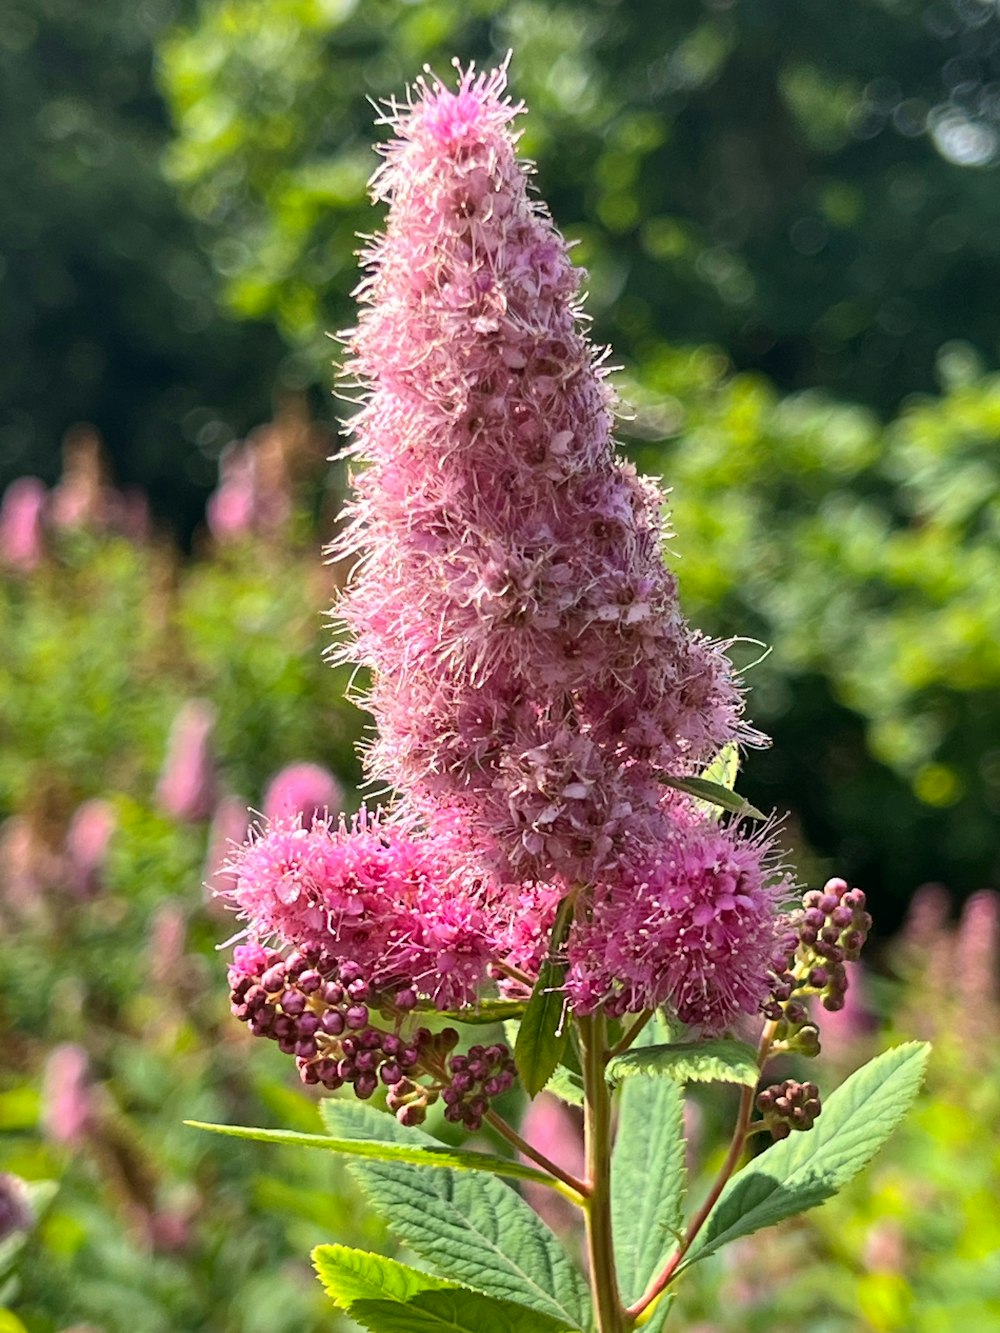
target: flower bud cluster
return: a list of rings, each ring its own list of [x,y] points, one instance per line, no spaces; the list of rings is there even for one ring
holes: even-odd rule
[[[357,962],[336,959],[319,949],[306,947],[284,956],[277,950],[253,944],[237,947],[229,972],[232,1014],[247,1024],[253,1034],[274,1040],[284,1053],[294,1055],[302,1082],[335,1091],[350,1084],[359,1099],[369,1099],[381,1084],[387,1088],[387,1105],[403,1125],[422,1124],[427,1108],[441,1097],[445,1104],[445,1118],[478,1129],[492,1099],[510,1088],[517,1070],[506,1045],[473,1046],[466,1055],[450,1055],[460,1039],[454,1027],[433,1033],[423,1026],[407,1034],[400,1030],[416,1001],[416,995],[379,996]],[[393,1018],[394,1030],[388,1031],[372,1022],[372,1008]]]
[[[295,1056],[302,1081],[334,1090],[351,1083],[358,1098],[369,1098],[381,1081],[389,1086],[398,1083],[416,1069],[430,1034],[423,1029],[406,1039],[371,1024],[369,1007],[375,1000],[371,985],[356,962],[333,959],[319,950],[304,948],[284,957],[276,950],[250,945],[238,947],[229,974],[233,1014],[247,1024],[253,1034],[273,1039],[284,1053]]]
[[[792,1079],[786,1079],[782,1083],[773,1085],[760,1093],[756,1101],[757,1109],[776,1140],[786,1138],[791,1131],[805,1131],[811,1129],[821,1110],[819,1091],[814,1082],[800,1083]]]
[[[763,1012],[779,1024],[775,1037],[800,1054],[813,1055],[819,1052],[818,1029],[810,1020],[804,997],[817,995],[825,1009],[832,1012],[843,1009],[848,983],[846,963],[857,960],[872,923],[862,889],[850,889],[844,879],[830,879],[821,891],[811,890],[803,896],[802,907],[787,917],[787,929],[772,956],[772,995]]]
[[[452,1056],[449,1062],[450,1082],[442,1091],[442,1099],[445,1104],[444,1118],[453,1123],[462,1123],[470,1132],[478,1129],[492,1099],[506,1092],[512,1085],[516,1076],[516,1068],[509,1049],[501,1042],[489,1046],[473,1045],[466,1054]]]

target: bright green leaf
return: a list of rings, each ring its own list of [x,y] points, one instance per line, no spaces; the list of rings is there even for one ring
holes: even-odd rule
[[[682,1087],[670,1078],[628,1079],[620,1091],[618,1128],[612,1159],[611,1193],[616,1263],[622,1295],[627,1303],[637,1300],[675,1245],[682,1222],[681,1203],[684,1185],[684,1100]],[[655,1040],[662,1022],[658,1018],[640,1035],[640,1040]],[[663,1316],[658,1309],[653,1319],[660,1321]],[[647,1053],[640,1047],[635,1054]]]
[[[188,1126],[227,1136],[287,1146],[297,1146],[342,1153],[378,1160],[405,1162],[424,1167],[475,1171],[530,1180],[552,1187],[553,1179],[542,1171],[516,1161],[482,1153],[465,1151],[437,1143],[432,1146],[407,1146],[387,1141],[361,1141],[290,1131],[261,1129],[185,1121]]]
[[[755,1049],[745,1043],[731,1039],[719,1039],[702,1042],[687,1042],[669,1043],[630,1050],[610,1061],[607,1068],[607,1079],[614,1084],[637,1075],[672,1079],[679,1083],[694,1082],[715,1082],[734,1083],[752,1087],[757,1085],[760,1073]]]
[[[563,1048],[561,1060],[545,1085],[544,1090],[551,1093],[571,1105],[582,1106],[584,1098],[582,1077],[578,1068],[574,1069],[571,1065],[578,1065],[575,1052],[572,1047],[572,1034]],[[509,1046],[515,1050],[520,1025],[517,1020],[509,1020],[504,1023],[505,1036]]]
[[[444,1170],[429,1171],[410,1165],[353,1159],[347,1163],[364,1194],[397,1236],[441,1274],[499,1298],[509,1299],[576,1326],[589,1324],[589,1298],[586,1285],[552,1232],[519,1195],[495,1177]],[[354,1101],[326,1099],[321,1108],[325,1125],[338,1138],[386,1139],[423,1147],[437,1142],[418,1129],[402,1127],[372,1107]]]
[[[390,1259],[338,1245],[324,1245],[313,1250],[314,1266],[329,1297],[354,1320],[373,1333],[502,1333],[580,1333],[573,1325],[505,1300],[499,1300],[464,1286],[422,1273]]]
[[[866,1064],[832,1094],[812,1130],[792,1134],[760,1154],[728,1183],[682,1267],[717,1251],[722,1245],[813,1207],[831,1197],[865,1167],[905,1115],[920,1089],[930,1051],[928,1043],[909,1042],[891,1049]]]

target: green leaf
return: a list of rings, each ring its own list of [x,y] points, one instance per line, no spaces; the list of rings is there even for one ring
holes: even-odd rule
[[[335,1304],[372,1333],[500,1333],[580,1333],[573,1325],[505,1300],[499,1300],[459,1284],[424,1274],[388,1258],[338,1245],[317,1246],[311,1255],[322,1285]]]
[[[719,1039],[702,1042],[679,1042],[632,1049],[612,1059],[607,1066],[607,1078],[613,1085],[637,1075],[669,1078],[679,1083],[696,1082],[714,1082],[735,1083],[750,1087],[756,1087],[760,1074],[755,1048],[734,1039]]]
[[[572,1046],[572,1032],[570,1039],[563,1048],[560,1062],[546,1083],[544,1089],[571,1105],[582,1106],[584,1099],[582,1076],[578,1068],[571,1067],[579,1064]],[[509,1046],[515,1050],[520,1025],[517,1020],[509,1020],[504,1023],[505,1036]]]
[[[530,1180],[552,1187],[554,1181],[545,1172],[513,1160],[487,1154],[456,1149],[434,1141],[432,1146],[403,1145],[387,1141],[338,1139],[324,1135],[213,1124],[185,1120],[187,1126],[227,1136],[287,1146],[296,1146],[348,1154],[378,1160],[407,1162],[418,1166],[481,1172]]]
[[[434,1290],[446,1290],[455,1285],[432,1274],[421,1272],[383,1256],[337,1244],[317,1246],[312,1252],[313,1263],[324,1289],[334,1302],[345,1310],[358,1300],[383,1299],[404,1303],[420,1292]]]
[[[766,1150],[729,1181],[679,1271],[719,1249],[723,1245],[806,1210],[830,1198],[865,1167],[905,1115],[920,1089],[930,1051],[928,1043],[908,1042],[889,1050],[863,1066],[832,1094],[812,1130],[793,1134]]]
[[[768,817],[751,804],[743,797],[719,783],[698,777],[677,777],[660,772],[660,780],[665,784],[725,810],[738,816],[762,821]]]
[[[418,1008],[418,1012],[429,1012],[440,1018],[471,1025],[493,1025],[520,1018],[525,1010],[527,1002],[522,1000],[487,999],[480,1000],[475,1006],[456,1010],[440,1010],[430,1006]]]
[[[731,742],[722,748],[712,761],[703,771],[700,776],[704,780],[712,782],[729,790],[734,790],[740,766],[739,748],[736,744]]]
[[[495,1177],[446,1170],[428,1171],[416,1166],[356,1160],[348,1164],[365,1196],[398,1237],[443,1275],[499,1298],[510,1299],[572,1325],[588,1327],[590,1303],[586,1285],[553,1234],[519,1195]],[[386,1115],[363,1103],[329,1098],[320,1106],[325,1125],[337,1138],[386,1139],[422,1146],[437,1142],[418,1129],[405,1128],[390,1120],[391,1134],[385,1130]]]
[[[529,1097],[533,1097],[544,1088],[558,1065],[566,1046],[568,1034],[563,986],[565,974],[565,963],[557,959],[557,954],[569,928],[574,904],[571,893],[560,904],[550,941],[549,954],[540,969],[538,978],[521,1020],[514,1051],[514,1057],[521,1080]]]
[[[681,1207],[685,1179],[684,1158],[683,1088],[671,1079],[628,1079],[621,1090],[617,1133],[612,1158],[611,1193],[616,1263],[622,1295],[628,1305],[638,1299],[676,1245],[683,1218]],[[652,1042],[663,1028],[662,1021],[656,1018],[638,1039]],[[654,1328],[666,1315],[658,1309],[649,1324]]]

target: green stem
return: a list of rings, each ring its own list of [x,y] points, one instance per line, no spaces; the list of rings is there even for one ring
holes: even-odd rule
[[[606,1022],[603,1015],[578,1019],[583,1061],[586,1178],[589,1191],[585,1204],[586,1233],[590,1280],[597,1320],[597,1333],[624,1333],[626,1325],[618,1293],[612,1235],[610,1173],[611,1147],[611,1094],[604,1074],[608,1054],[606,1048]]]
[[[610,1050],[609,1057],[614,1057],[628,1050],[653,1016],[654,1010],[648,1009],[641,1012],[639,1016],[627,1029],[621,1038]]]

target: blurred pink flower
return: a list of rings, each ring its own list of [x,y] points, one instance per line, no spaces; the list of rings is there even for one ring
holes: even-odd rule
[[[557,1097],[543,1092],[528,1105],[520,1129],[522,1137],[549,1160],[580,1179],[585,1175],[584,1143],[580,1116]],[[546,1224],[559,1235],[565,1236],[578,1232],[580,1215],[577,1209],[566,1199],[544,1186],[522,1182],[524,1196]]]
[[[114,809],[108,801],[96,798],[81,804],[72,816],[66,835],[65,848],[69,888],[78,898],[94,897],[102,887],[109,845],[117,823]]]
[[[974,1039],[995,1040],[1000,999],[1000,893],[990,890],[980,890],[970,896],[963,909],[958,928],[955,952],[956,985],[961,1008],[960,1023],[969,1029],[969,1035]]]
[[[339,812],[343,799],[343,791],[336,778],[325,768],[316,764],[303,762],[287,766],[271,779],[263,799],[263,813],[268,821],[301,815],[303,823],[309,825],[315,815]]]
[[[0,509],[0,563],[24,572],[30,572],[41,562],[45,549],[43,519],[47,498],[47,490],[43,482],[36,478],[28,476],[12,481],[5,491]]]
[[[845,967],[849,976],[842,1009],[829,1010],[819,1005],[815,1006],[816,1021],[820,1029],[822,1057],[837,1063],[859,1065],[867,1058],[866,1048],[878,1027],[878,1022],[867,1001],[867,984],[863,965],[857,962],[846,962]]]
[[[203,881],[208,892],[210,902],[214,903],[227,886],[226,868],[229,864],[236,848],[246,840],[250,825],[247,802],[240,797],[227,795],[220,800],[214,812],[208,838],[208,848],[203,868]]]
[[[53,1049],[46,1063],[43,1080],[42,1107],[42,1126],[47,1136],[54,1142],[71,1147],[79,1146],[88,1136],[94,1126],[95,1106],[89,1074],[89,1060],[84,1048],[75,1044],[64,1044]]]
[[[212,741],[217,712],[211,703],[202,699],[192,699],[183,704],[174,719],[168,741],[166,758],[156,792],[157,803],[164,812],[180,821],[197,822],[209,818],[215,806],[216,794],[216,776]]]
[[[253,452],[245,446],[231,445],[223,453],[220,459],[220,483],[209,498],[206,508],[206,518],[210,531],[217,542],[227,543],[253,532],[256,506],[255,464]]]

